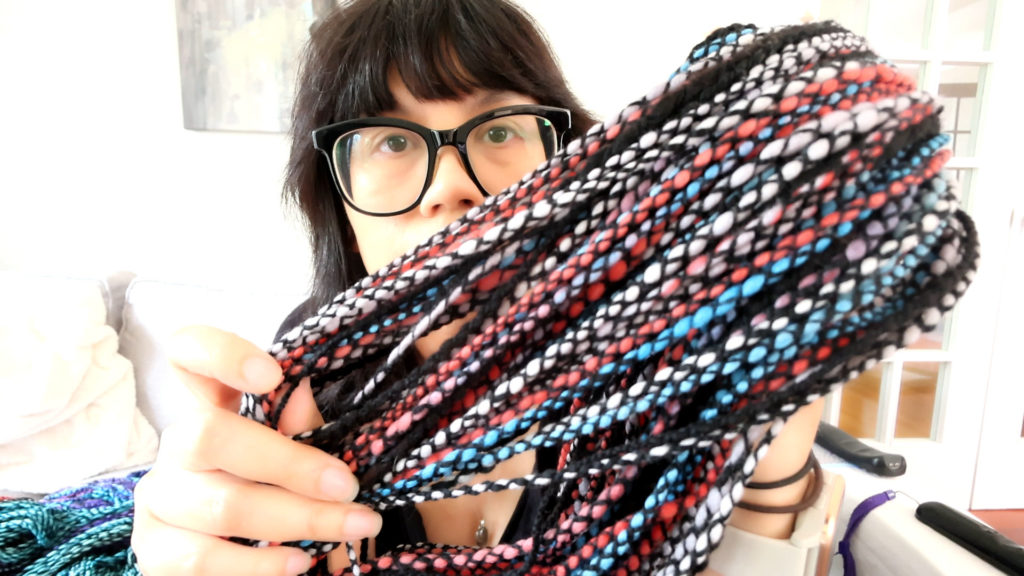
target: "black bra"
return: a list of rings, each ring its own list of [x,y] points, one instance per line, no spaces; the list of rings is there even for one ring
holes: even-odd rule
[[[393,550],[399,545],[426,542],[427,540],[422,519],[414,504],[400,508],[393,508],[382,512],[383,526],[375,541],[375,551],[378,556]],[[511,518],[500,539],[500,543],[512,543],[531,536],[531,529],[542,499],[540,487],[526,487],[519,500]],[[558,452],[556,448],[543,448],[536,451],[535,469],[553,469],[557,464]]]

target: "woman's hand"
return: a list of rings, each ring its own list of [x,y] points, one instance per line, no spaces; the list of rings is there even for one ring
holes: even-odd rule
[[[296,390],[281,417],[281,433],[237,415],[242,392],[264,393],[274,389],[283,380],[279,365],[265,351],[235,335],[209,327],[191,327],[176,333],[172,346],[172,366],[196,398],[197,410],[163,432],[157,462],[136,486],[132,547],[145,576],[224,574],[269,575],[300,574],[308,569],[311,559],[299,549],[277,546],[254,548],[231,542],[224,538],[232,536],[278,542],[295,540],[352,541],[376,535],[382,523],[379,515],[366,507],[352,502],[359,486],[346,464],[317,449],[291,440],[288,436],[323,424],[307,382]]]

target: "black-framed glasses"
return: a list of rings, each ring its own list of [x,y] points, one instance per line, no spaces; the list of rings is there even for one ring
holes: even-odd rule
[[[369,118],[346,121],[320,128],[312,132],[314,147],[328,157],[335,183],[345,202],[358,211],[369,215],[392,216],[412,210],[420,203],[432,180],[438,149],[451,144],[457,149],[469,176],[484,195],[493,195],[512,185],[560,149],[562,138],[572,124],[568,109],[535,105],[520,105],[499,108],[476,116],[460,126],[449,130],[434,130],[409,121],[391,118]]]

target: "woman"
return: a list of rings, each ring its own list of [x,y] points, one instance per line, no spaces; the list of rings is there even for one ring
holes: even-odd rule
[[[315,268],[312,297],[284,323],[289,327],[358,279],[380,268],[521,177],[561,143],[581,134],[594,122],[570,92],[540,31],[520,9],[506,2],[462,0],[352,0],[317,25],[307,51],[294,108],[293,139],[285,194],[307,217]],[[230,542],[225,536],[274,541],[301,540],[350,541],[377,536],[388,547],[422,533],[428,541],[461,545],[494,544],[531,520],[523,492],[511,490],[421,504],[413,511],[383,519],[369,508],[352,502],[358,485],[344,463],[236,414],[241,392],[270,392],[283,378],[277,362],[255,345],[213,328],[193,327],[176,335],[173,357],[175,369],[197,398],[196,414],[165,431],[156,465],[137,485],[133,545],[141,570],[148,576],[167,574],[298,574],[309,568],[309,556],[287,547],[252,548]],[[806,462],[822,406],[817,402],[795,415],[755,471],[754,482],[790,478]],[[324,423],[307,383],[286,406],[280,430],[292,435]],[[788,538],[795,515],[736,510],[730,520],[734,527],[776,538]],[[746,491],[746,502],[783,507],[800,501],[811,478],[804,475],[782,488]],[[519,477],[534,469],[536,454],[526,452],[494,469],[487,477]],[[455,322],[417,341],[416,354],[423,358],[437,350],[461,325]],[[430,130],[453,130],[442,137],[464,139],[465,150],[429,144]],[[347,561],[335,552],[329,561],[334,569]],[[565,109],[571,116],[571,129],[565,125]],[[318,151],[308,140],[314,130]]]

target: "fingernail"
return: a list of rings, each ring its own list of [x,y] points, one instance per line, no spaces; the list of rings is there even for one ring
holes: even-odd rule
[[[346,518],[346,531],[354,535],[364,537],[375,537],[380,531],[382,527],[382,518],[378,513],[366,508],[357,508],[349,512]]]
[[[292,555],[288,560],[286,566],[287,573],[290,575],[296,575],[304,573],[310,569],[312,561],[309,555],[300,552]]]
[[[326,496],[334,500],[343,501],[352,501],[358,493],[359,487],[350,474],[346,474],[337,468],[329,468],[321,474],[321,489]]]
[[[268,356],[252,356],[245,360],[242,367],[243,374],[249,384],[256,385],[264,385],[280,381],[282,377],[282,372],[280,366],[273,359]]]

